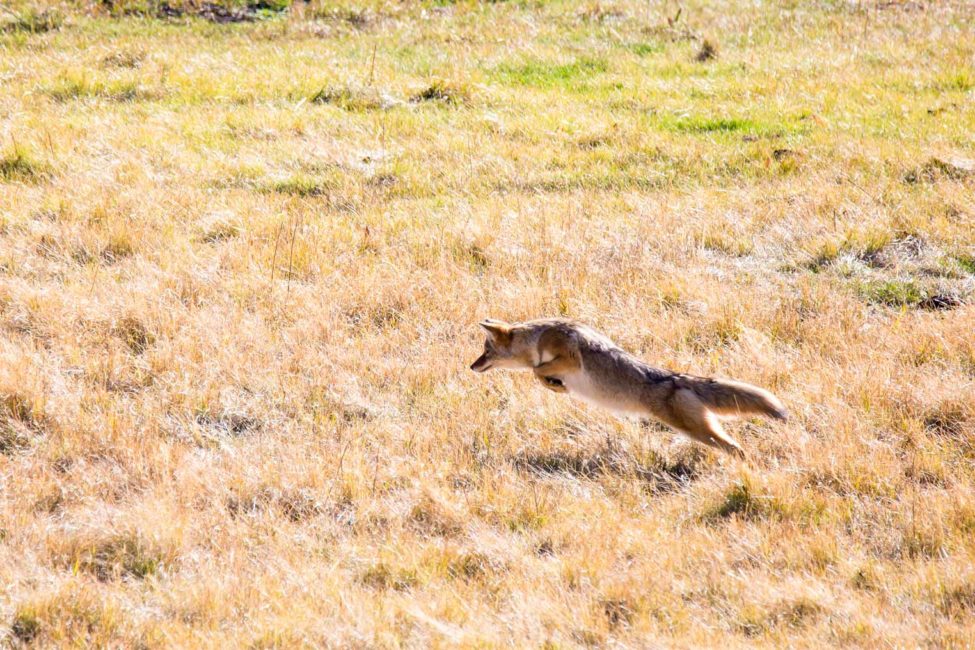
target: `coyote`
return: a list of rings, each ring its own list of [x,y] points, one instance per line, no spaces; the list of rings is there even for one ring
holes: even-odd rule
[[[768,391],[745,383],[675,373],[649,366],[620,348],[605,336],[582,324],[566,319],[547,319],[511,324],[489,318],[479,324],[487,333],[483,354],[470,366],[473,371],[483,372],[492,368],[530,369],[547,389],[560,393],[568,393],[588,402],[623,414],[655,418],[702,443],[743,458],[745,453],[740,446],[721,426],[720,417],[758,414],[782,420],[788,416],[781,402]]]

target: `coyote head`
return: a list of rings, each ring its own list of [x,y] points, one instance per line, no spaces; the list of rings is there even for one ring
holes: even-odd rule
[[[526,367],[524,361],[515,355],[513,349],[514,331],[510,324],[494,319],[487,319],[479,323],[480,327],[487,333],[483,354],[469,367],[476,372],[483,372],[493,368],[503,368],[516,369]]]

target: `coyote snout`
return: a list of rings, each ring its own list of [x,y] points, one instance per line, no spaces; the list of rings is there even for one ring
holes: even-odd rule
[[[470,367],[472,371],[479,372],[483,372],[491,368],[490,362],[487,357],[487,353],[481,355],[478,359],[473,362]]]
[[[742,382],[706,378],[671,372],[650,366],[624,351],[603,335],[579,323],[562,319],[546,319],[513,324],[488,318],[479,324],[487,334],[483,353],[470,367],[480,373],[495,368],[532,370],[544,387],[555,392],[568,393],[591,403],[625,414],[655,418],[700,442],[741,457],[745,455],[740,446],[721,426],[718,416],[737,416],[755,414],[785,420],[787,416],[782,403],[768,391]]]

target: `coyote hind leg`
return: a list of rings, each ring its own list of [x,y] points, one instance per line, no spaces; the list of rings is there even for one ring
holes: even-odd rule
[[[692,391],[685,389],[680,389],[675,393],[672,403],[677,416],[673,422],[666,422],[680,430],[693,439],[697,441],[743,459],[746,455],[739,444],[725,432],[718,419],[697,397]]]

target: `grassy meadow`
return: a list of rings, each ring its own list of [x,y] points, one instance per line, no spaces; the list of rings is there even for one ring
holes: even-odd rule
[[[971,647],[975,642],[975,129],[975,9],[968,2],[720,1],[321,2],[238,4],[8,0],[0,5],[0,647],[628,647]],[[582,319],[651,363],[680,371],[741,379],[774,390],[792,413],[788,424],[754,419],[727,426],[749,455],[747,463],[720,456],[658,425],[623,421],[545,390],[527,374],[468,371],[484,340],[475,323],[485,317],[516,320],[558,315]]]

